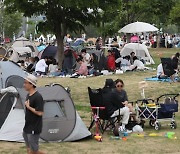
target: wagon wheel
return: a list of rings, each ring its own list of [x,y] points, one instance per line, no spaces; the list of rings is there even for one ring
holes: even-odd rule
[[[155,120],[151,120],[150,119],[149,124],[151,127],[155,127]]]
[[[177,127],[177,123],[174,121],[172,121],[170,125],[171,129],[176,129]]]
[[[156,130],[160,130],[161,128],[161,124],[159,122],[155,122],[154,130],[155,129]]]

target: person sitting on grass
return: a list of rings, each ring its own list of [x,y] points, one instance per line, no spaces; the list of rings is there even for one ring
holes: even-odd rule
[[[175,71],[179,70],[178,69],[178,67],[180,60],[180,53],[178,51],[172,58],[172,66]]]
[[[56,76],[58,76],[62,73],[58,70],[58,66],[55,58],[54,60],[53,58],[52,62],[53,63],[49,65],[49,69],[48,72],[49,70],[49,75]]]
[[[87,76],[88,74],[88,70],[87,66],[85,62],[83,62],[82,58],[78,58],[77,61],[80,66],[78,70],[76,72],[77,75],[82,76]]]
[[[44,58],[38,61],[35,68],[35,72],[36,72],[38,76],[45,75],[46,75],[48,66],[47,64],[48,60],[48,57],[44,57]]]
[[[107,62],[107,66],[108,70],[113,72],[113,70],[114,72],[116,68],[115,63],[115,58],[114,53],[110,50],[108,50]]]
[[[135,56],[134,55],[133,61],[134,61],[133,65],[130,66],[130,67],[132,71],[137,69],[138,70],[144,70],[145,68],[145,67],[142,61],[141,61]]]
[[[134,61],[133,59],[135,56],[135,52],[131,52],[130,55],[130,62],[132,66]]]
[[[85,62],[88,67],[90,66],[90,63],[91,57],[89,53],[87,53],[86,49],[82,49],[81,52],[81,54],[83,58],[84,64]]]

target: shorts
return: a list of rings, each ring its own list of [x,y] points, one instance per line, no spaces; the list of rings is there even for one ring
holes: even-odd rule
[[[30,148],[33,152],[37,152],[39,149],[39,142],[40,134],[28,134],[24,132],[23,131],[23,135],[26,146]]]

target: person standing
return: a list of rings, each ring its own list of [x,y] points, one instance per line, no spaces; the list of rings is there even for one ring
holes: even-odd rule
[[[44,153],[39,151],[39,142],[40,134],[42,130],[42,121],[43,111],[44,101],[40,93],[36,90],[37,78],[33,75],[28,75],[25,79],[24,84],[24,88],[28,93],[25,104],[26,109],[25,116],[25,125],[23,131],[23,135],[24,139],[27,149],[27,154],[44,154]]]

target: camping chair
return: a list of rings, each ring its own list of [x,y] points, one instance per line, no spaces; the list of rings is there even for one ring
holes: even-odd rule
[[[116,124],[116,123],[120,121],[120,116],[114,118],[110,118],[107,114],[106,108],[104,104],[103,99],[102,89],[91,89],[92,88],[88,87],[89,96],[92,113],[91,116],[91,123],[89,129],[90,130],[92,129],[95,124],[96,126],[96,134],[99,134],[99,128],[102,134],[108,129],[106,128],[114,128]]]
[[[172,65],[172,61],[171,58],[161,58],[161,61],[163,66],[164,74],[168,76],[169,77],[176,73]]]

